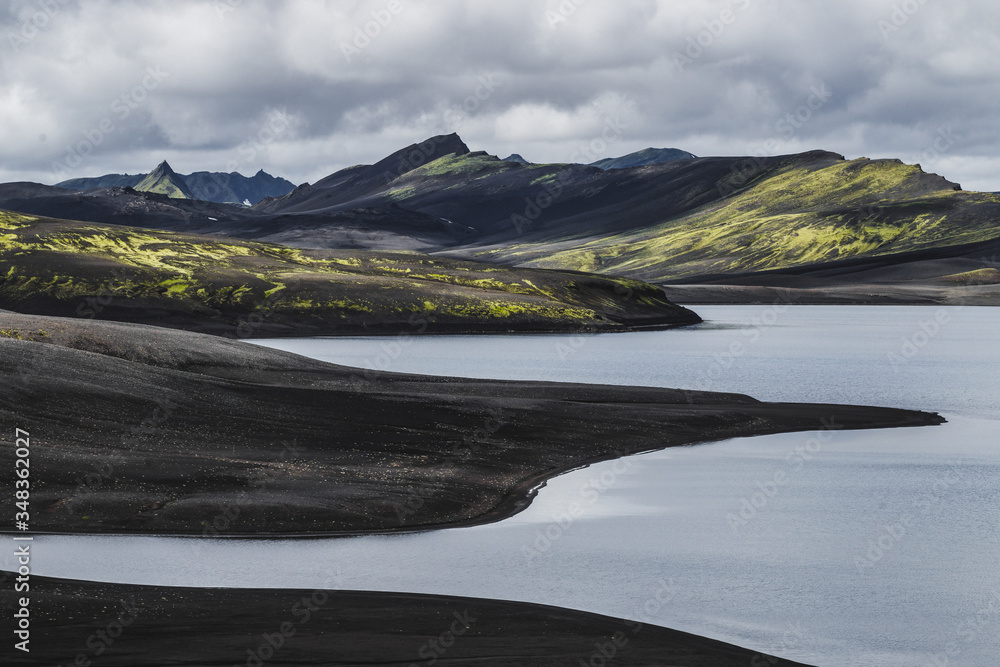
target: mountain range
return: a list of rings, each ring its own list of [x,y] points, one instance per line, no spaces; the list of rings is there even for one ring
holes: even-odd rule
[[[852,159],[822,150],[768,157],[700,157],[675,149],[649,149],[593,165],[529,163],[516,154],[504,159],[471,149],[454,133],[407,146],[371,165],[355,165],[280,195],[264,197],[249,210],[203,201],[174,198],[119,185],[81,193],[28,183],[0,184],[0,208],[31,214],[169,230],[227,235],[314,249],[408,250],[514,266],[592,272],[625,276],[669,286],[670,296],[687,301],[774,300],[776,289],[797,288],[801,297],[824,302],[937,302],[1000,303],[1000,196],[968,191],[942,177],[893,159]],[[166,168],[149,188],[163,192],[179,182]]]
[[[77,191],[85,191],[118,187],[130,187],[137,191],[157,193],[173,198],[194,199],[218,203],[253,204],[266,197],[281,196],[293,190],[295,186],[284,178],[276,178],[260,170],[252,177],[246,177],[236,172],[227,173],[202,171],[182,176],[173,171],[167,162],[163,161],[152,171],[147,174],[111,174],[98,177],[72,179],[58,183],[56,187]]]

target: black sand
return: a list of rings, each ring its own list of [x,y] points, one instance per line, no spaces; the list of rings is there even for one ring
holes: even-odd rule
[[[746,396],[665,389],[454,379],[365,372],[211,336],[143,326],[2,313],[0,329],[29,340],[0,337],[0,378],[6,388],[0,401],[0,414],[12,433],[15,426],[31,432],[32,528],[40,532],[329,535],[424,529],[496,521],[524,509],[537,486],[553,476],[588,463],[654,449],[741,436],[791,431],[917,426],[944,422],[935,414],[873,407],[763,403]]]
[[[310,590],[170,588],[73,581],[33,577],[31,583],[32,636],[28,655],[12,650],[5,640],[6,665],[71,665],[113,667],[242,665],[279,667],[333,665],[480,665],[503,666],[560,665],[669,665],[677,667],[741,667],[801,665],[712,640],[656,626],[548,606],[470,598],[393,593]],[[14,594],[6,584],[0,591],[4,609],[14,608]]]

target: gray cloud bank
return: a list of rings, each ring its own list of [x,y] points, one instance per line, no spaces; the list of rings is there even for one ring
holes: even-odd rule
[[[391,0],[321,1],[187,0],[132,2],[112,0],[15,0],[0,8],[0,180],[32,180],[49,183],[71,177],[112,172],[146,172],[163,158],[182,174],[199,169],[253,173],[261,168],[296,182],[313,181],[346,165],[372,162],[401,147],[438,133],[457,131],[471,147],[502,155],[516,152],[535,162],[554,162],[619,155],[648,146],[681,148],[699,155],[777,154],[822,148],[852,156],[897,157],[959,182],[968,189],[1000,190],[1000,33],[1000,5],[989,0],[506,0],[502,2]]]

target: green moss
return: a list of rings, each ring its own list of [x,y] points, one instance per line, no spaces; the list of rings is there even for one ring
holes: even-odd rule
[[[460,155],[453,153],[441,157],[409,172],[405,175],[406,181],[415,178],[449,175],[463,175],[468,176],[480,172],[484,175],[490,175],[510,170],[518,167],[504,162],[493,156],[464,154]]]
[[[553,182],[557,179],[557,174],[551,173],[536,178],[529,183],[530,186],[538,186]]]
[[[980,269],[946,276],[942,278],[944,281],[961,285],[971,286],[976,285],[993,285],[1000,284],[1000,271],[994,268],[983,268]]]
[[[592,277],[585,289],[574,284],[580,277],[532,272],[527,280],[522,270],[411,253],[302,251],[272,244],[75,222],[5,216],[0,253],[0,304],[40,303],[58,313],[80,316],[82,305],[91,316],[106,317],[153,308],[185,318],[200,317],[227,322],[245,321],[250,313],[279,320],[314,323],[331,318],[357,323],[405,322],[413,312],[424,313],[430,320],[463,321],[508,320],[549,328],[607,320],[603,313],[625,314],[640,302],[615,303],[617,281]],[[662,302],[648,311],[662,315]]]
[[[918,250],[944,243],[951,245],[989,240],[998,234],[987,218],[969,225],[969,215],[954,215],[955,207],[963,205],[971,196],[948,189],[928,193],[925,175],[916,167],[892,161],[863,159],[838,162],[822,168],[791,167],[762,179],[721,201],[639,231],[617,234],[579,244],[570,250],[545,253],[544,248],[525,244],[490,253],[512,263],[525,254],[541,250],[542,257],[524,263],[529,266],[634,275],[653,280],[669,280],[690,275],[763,271],[847,258]],[[992,198],[983,195],[974,200],[993,206]]]

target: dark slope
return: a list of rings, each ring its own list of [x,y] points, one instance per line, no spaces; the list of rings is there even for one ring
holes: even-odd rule
[[[84,177],[71,179],[55,184],[59,187],[72,190],[83,191],[116,187],[134,187],[140,183],[149,173],[131,175],[129,174],[109,174],[97,177]]]
[[[165,195],[137,191],[130,187],[77,192],[48,186],[37,186],[49,190],[39,190],[35,196],[23,196],[15,186],[21,184],[2,184],[0,188],[0,209],[32,215],[99,223],[106,223],[167,230],[188,230],[195,232],[207,233],[218,229],[238,231],[252,215],[247,210],[228,205],[194,200],[171,198]]]
[[[343,211],[360,205],[383,205],[390,202],[474,228],[478,234],[460,242],[473,246],[542,240],[570,240],[644,228],[719,200],[742,162],[737,158],[706,158],[626,169],[606,170],[584,165],[526,165],[503,161],[483,153],[458,152],[408,171],[388,184],[382,182],[358,199],[349,179],[329,177],[317,186],[256,208],[273,212],[289,210],[301,211],[316,207]],[[767,159],[764,163],[758,179],[794,165],[817,167],[831,164],[844,158],[832,153],[818,152]]]
[[[508,666],[603,664],[592,660],[602,646],[615,664],[635,666],[714,667],[746,667],[757,664],[779,667],[795,667],[800,664],[662,627],[549,606],[449,596],[333,590],[233,589],[206,589],[98,583],[31,576],[32,613],[40,615],[32,628],[32,652],[18,657],[18,665],[76,665],[77,655],[109,667],[257,665],[260,654],[272,656],[261,663],[281,667],[432,664]],[[128,625],[110,644],[94,635],[119,617]],[[0,594],[5,609],[19,608],[12,586],[6,584]],[[281,647],[275,651],[265,643],[266,635]],[[452,631],[442,639],[432,646],[430,640]],[[280,635],[284,623],[288,637]]]
[[[254,207],[259,212],[293,212],[325,210],[344,202],[356,200],[364,201],[367,196],[383,191],[396,179],[411,171],[447,155],[463,155],[469,153],[469,149],[456,134],[435,136],[419,144],[413,144],[394,153],[373,165],[362,165],[346,168],[331,175],[310,186],[302,186],[282,198],[263,200]]]
[[[305,248],[377,249],[394,250],[435,250],[472,235],[474,230],[425,214],[401,208],[397,204],[341,211],[297,214],[263,214],[244,207],[197,200],[170,198],[165,195],[136,191],[131,188],[115,188],[78,192],[31,183],[0,184],[0,209],[47,217],[203,234],[216,234],[285,244]]]
[[[683,150],[672,148],[648,148],[615,158],[606,158],[590,164],[603,169],[619,169],[680,160],[695,159],[695,155]]]
[[[70,190],[62,187],[45,185],[32,182],[11,182],[0,184],[0,202],[18,202],[25,204],[35,200],[51,197],[57,197],[70,194]]]
[[[574,467],[641,451],[747,435],[828,428],[852,429],[939,424],[937,415],[896,409],[826,405],[762,403],[743,395],[647,388],[440,378],[346,368],[223,338],[137,325],[0,313],[0,379],[6,389],[0,397],[0,417],[32,427],[32,529],[58,532],[203,533],[217,515],[227,515],[226,534],[288,534],[415,530],[496,521],[523,509],[540,483]]]

